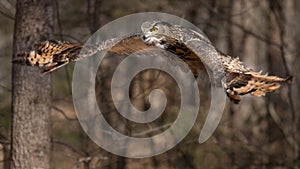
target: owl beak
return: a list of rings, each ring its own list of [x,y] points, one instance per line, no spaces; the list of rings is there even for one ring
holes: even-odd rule
[[[149,39],[150,41],[149,36],[150,35],[143,34],[145,35],[141,35],[143,36],[141,37],[144,42],[149,43]]]

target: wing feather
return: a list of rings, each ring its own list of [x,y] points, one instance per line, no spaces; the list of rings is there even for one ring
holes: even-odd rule
[[[243,95],[250,94],[254,96],[262,96],[269,92],[273,92],[280,88],[282,84],[292,81],[292,77],[282,78],[275,76],[262,75],[261,72],[256,72],[246,66],[237,58],[233,58],[227,55],[220,52],[213,46],[208,42],[201,39],[194,38],[185,42],[186,47],[187,46],[197,54],[203,63],[212,72],[212,83],[223,86],[226,93],[230,100],[236,103],[240,103],[240,96]]]

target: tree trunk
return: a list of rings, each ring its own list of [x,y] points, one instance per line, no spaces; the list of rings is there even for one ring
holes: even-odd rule
[[[51,93],[51,81],[50,74],[41,74],[39,69],[35,67],[28,67],[17,65],[13,65],[13,71],[12,84],[13,88],[12,107],[12,133],[11,138],[12,142],[11,155],[11,169],[17,169],[50,168],[50,130],[49,122]],[[51,37],[53,33],[53,11],[54,9],[51,0],[37,0],[33,1],[29,0],[17,0],[16,9],[13,51],[13,56],[27,49],[34,44]]]

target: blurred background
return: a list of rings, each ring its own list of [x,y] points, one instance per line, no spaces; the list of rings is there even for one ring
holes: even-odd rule
[[[213,136],[205,143],[199,144],[197,140],[209,106],[208,81],[198,78],[198,84],[200,89],[201,105],[197,121],[192,130],[184,140],[174,148],[167,152],[150,158],[134,159],[120,157],[107,152],[94,144],[82,130],[78,122],[73,106],[71,89],[73,65],[69,65],[52,73],[51,140],[51,168],[59,169],[70,168],[83,168],[132,169],[147,168],[171,169],[184,168],[195,169],[206,168],[210,169],[227,168],[245,169],[264,168],[274,168],[279,169],[300,168],[299,146],[300,142],[299,105],[300,82],[298,73],[300,69],[300,38],[300,1],[296,0],[191,0],[162,0],[158,1],[148,0],[116,0],[112,1],[96,0],[55,0],[55,34],[54,39],[83,43],[96,31],[102,26],[120,17],[139,12],[162,12],[171,14],[184,18],[202,29],[207,36],[219,50],[232,56],[237,56],[249,66],[255,70],[284,77],[291,75],[295,77],[294,82],[281,88],[277,93],[268,94],[264,97],[255,98],[250,96],[243,97],[241,103],[237,105],[228,101],[221,122]],[[107,121],[119,131],[131,136],[140,137],[152,136],[167,129],[177,116],[180,103],[178,87],[171,77],[156,70],[147,70],[138,74],[132,82],[131,89],[131,95],[132,103],[140,110],[147,110],[149,106],[148,97],[151,90],[158,87],[164,91],[168,99],[167,109],[161,117],[150,124],[137,124],[122,118],[114,108],[109,91],[111,76],[116,66],[123,59],[114,57],[105,58],[100,69],[101,73],[96,87],[98,103],[105,115]],[[13,35],[14,30],[15,0],[0,0],[0,104],[0,168],[8,168],[10,143],[11,107],[11,67]]]

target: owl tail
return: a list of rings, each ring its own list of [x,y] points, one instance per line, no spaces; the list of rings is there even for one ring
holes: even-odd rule
[[[245,73],[232,73],[226,77],[226,92],[229,98],[235,103],[239,103],[240,99],[240,95],[250,94],[254,96],[263,96],[267,93],[269,92],[273,92],[280,88],[282,84],[287,83],[291,83],[293,78],[292,76],[291,76],[287,78],[282,78],[275,76],[273,76],[263,75],[257,72],[249,72]]]

